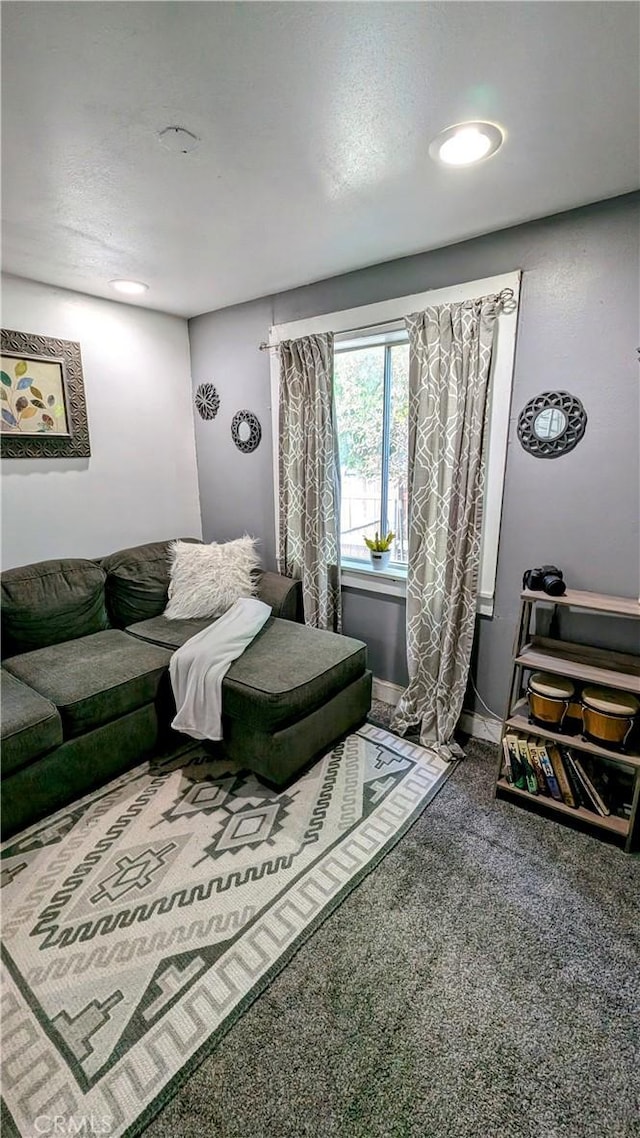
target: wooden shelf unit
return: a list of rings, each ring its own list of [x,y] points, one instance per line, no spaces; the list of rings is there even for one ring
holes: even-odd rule
[[[594,743],[586,739],[581,735],[575,735],[533,725],[529,722],[527,701],[523,700],[515,706],[511,715],[506,721],[506,726],[511,730],[525,734],[534,735],[538,738],[544,738],[570,748],[584,751],[590,754],[633,768],[640,767],[640,754],[633,752],[614,752],[609,748]]]
[[[515,661],[528,670],[550,672],[598,686],[612,687],[640,696],[640,659],[620,653],[541,637],[532,636],[531,640],[523,645]]]
[[[574,590],[567,590],[563,596],[553,597],[543,592],[524,589],[521,594],[521,598],[527,602],[541,602],[552,605],[556,604],[572,608],[587,610],[604,614],[635,618],[640,618],[640,600],[597,593]]]
[[[630,599],[572,590],[561,597],[552,597],[544,593],[522,590],[520,615],[514,644],[511,679],[508,702],[502,728],[501,740],[510,732],[549,740],[620,766],[632,772],[633,784],[630,819],[612,815],[604,816],[580,807],[571,807],[550,797],[535,795],[512,785],[502,776],[503,754],[500,748],[495,792],[497,796],[565,821],[606,834],[630,852],[638,846],[640,837],[640,753],[620,752],[591,742],[582,737],[529,723],[526,695],[525,673],[541,671],[557,674],[584,684],[607,687],[640,695],[640,657],[605,649],[534,635],[531,628],[536,604],[559,605],[622,618],[640,619],[640,602]]]
[[[552,811],[573,819],[586,825],[606,830],[621,837],[627,838],[631,824],[625,819],[614,815],[602,816],[581,807],[571,807],[550,797],[533,795],[526,791],[510,785],[507,780],[501,777],[497,784],[501,792],[526,801],[536,807]]]

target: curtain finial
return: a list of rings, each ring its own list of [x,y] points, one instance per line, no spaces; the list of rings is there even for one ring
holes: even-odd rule
[[[517,310],[517,305],[514,294],[513,289],[509,288],[505,288],[497,295],[496,299],[499,303],[501,312],[508,314],[512,313]]]

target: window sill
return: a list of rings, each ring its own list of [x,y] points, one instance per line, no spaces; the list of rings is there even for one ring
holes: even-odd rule
[[[406,598],[407,582],[407,570],[406,566],[392,564],[385,570],[374,570],[366,562],[351,561],[343,559],[341,569],[341,583],[343,588],[353,589],[396,597]],[[477,601],[477,614],[486,617],[492,617],[494,608],[494,597],[487,595],[479,595]]]
[[[390,565],[386,570],[374,570],[367,562],[351,561],[344,559],[342,563],[341,574],[341,582],[343,587],[352,588],[378,593],[382,593],[391,596],[406,597],[407,570],[405,566],[399,565]]]

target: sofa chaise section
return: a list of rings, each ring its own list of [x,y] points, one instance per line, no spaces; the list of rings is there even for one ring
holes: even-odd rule
[[[357,640],[271,617],[256,638],[231,665],[222,683],[223,749],[228,757],[248,767],[275,784],[283,785],[302,767],[335,744],[340,737],[365,719],[371,703],[371,676],[366,667],[366,645]],[[211,621],[170,621],[162,617],[129,626],[130,635],[173,649],[178,648]]]
[[[308,627],[294,628],[286,622],[276,619],[268,624],[243,654],[231,666],[223,683],[223,713],[224,749],[229,758],[241,764],[251,755],[250,767],[270,782],[283,786],[303,767],[335,745],[341,737],[364,721],[371,705],[372,678],[366,667],[366,646],[358,640]]]

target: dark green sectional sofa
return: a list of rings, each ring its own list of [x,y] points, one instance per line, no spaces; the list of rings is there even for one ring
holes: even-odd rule
[[[0,673],[2,716],[2,832],[4,838],[59,809],[147,757],[167,742],[175,709],[167,669],[173,651],[211,621],[164,619],[169,579],[168,542],[156,542],[120,551],[98,561],[78,559],[51,560],[9,570],[2,574],[2,666]],[[223,684],[224,753],[230,758],[279,785],[364,720],[371,701],[371,676],[366,667],[366,647],[359,641],[312,629],[301,624],[301,583],[267,572],[260,575],[258,595],[273,608],[271,618],[242,656],[231,665]]]

